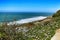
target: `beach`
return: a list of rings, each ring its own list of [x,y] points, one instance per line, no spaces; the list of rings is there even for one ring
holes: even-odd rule
[[[39,17],[35,17],[23,19],[16,21],[10,22],[6,25],[11,25],[18,24],[22,24],[32,22],[45,19],[46,18],[48,17],[42,16],[37,16]]]

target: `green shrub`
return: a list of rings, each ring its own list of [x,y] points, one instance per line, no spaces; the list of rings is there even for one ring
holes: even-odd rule
[[[59,17],[60,15],[60,10],[58,10],[55,14],[54,13],[52,17]]]

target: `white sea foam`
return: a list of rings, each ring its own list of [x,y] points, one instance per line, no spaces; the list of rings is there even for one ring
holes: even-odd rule
[[[19,24],[22,24],[31,22],[39,20],[42,20],[48,17],[40,16],[39,16],[37,17],[29,18],[25,19],[17,20],[19,21],[9,22],[7,25]]]

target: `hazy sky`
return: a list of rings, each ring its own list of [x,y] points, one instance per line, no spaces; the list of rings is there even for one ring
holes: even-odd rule
[[[8,12],[54,12],[59,9],[60,9],[60,0],[0,0],[0,11],[3,12],[1,11]]]

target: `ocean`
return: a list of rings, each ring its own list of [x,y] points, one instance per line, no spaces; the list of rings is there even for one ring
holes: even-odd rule
[[[49,16],[53,15],[53,13],[45,12],[0,12],[0,22],[3,22],[8,21],[8,22],[20,20],[22,19],[26,19],[39,16]]]

